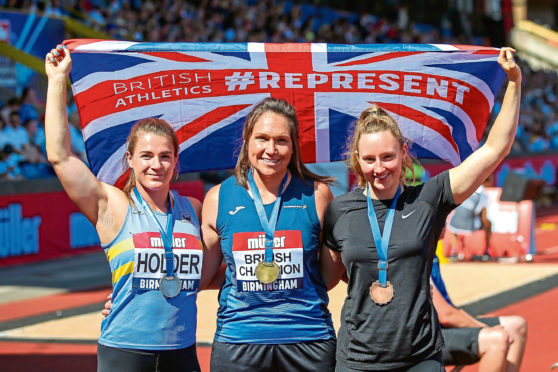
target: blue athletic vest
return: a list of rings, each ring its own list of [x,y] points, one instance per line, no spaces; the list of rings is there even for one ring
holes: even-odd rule
[[[256,280],[255,271],[258,262],[264,259],[265,236],[253,201],[245,188],[239,185],[234,177],[230,177],[220,185],[217,228],[226,265],[226,278],[219,294],[219,307],[215,340],[220,342],[241,343],[277,344],[329,339],[335,336],[330,314],[327,308],[328,300],[327,291],[319,270],[318,255],[318,242],[321,226],[316,212],[313,182],[305,183],[294,176],[283,193],[282,204],[274,236],[274,259],[280,269],[279,278],[273,283],[265,285]],[[268,217],[273,207],[272,203],[264,206]]]
[[[435,256],[434,254],[432,269],[431,273],[431,277],[433,284],[439,291],[444,298],[450,305],[454,306],[450,298],[446,288],[445,283],[441,275],[439,259],[436,254]]]
[[[112,274],[113,292],[111,313],[102,323],[99,343],[111,347],[151,350],[170,350],[188,347],[195,343],[197,315],[196,300],[202,264],[202,249],[199,224],[194,211],[188,199],[171,190],[174,201],[172,215],[174,219],[173,242],[174,269],[182,283],[182,290],[175,298],[165,298],[158,288],[159,279],[163,277],[165,270],[164,247],[157,224],[152,220],[132,194],[133,206],[129,206],[125,221],[116,238],[104,247]],[[166,214],[153,211],[162,226],[166,226]]]

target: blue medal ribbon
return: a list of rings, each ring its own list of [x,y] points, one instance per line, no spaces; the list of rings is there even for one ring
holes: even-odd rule
[[[172,245],[173,235],[174,219],[172,213],[172,209],[170,199],[169,200],[168,210],[167,215],[167,226],[165,231],[156,217],[148,203],[143,199],[141,195],[135,187],[133,191],[136,198],[140,203],[146,212],[156,223],[158,227],[162,240],[165,250],[166,276],[174,276],[173,258]]]
[[[380,232],[378,221],[372,202],[370,195],[369,187],[368,185],[366,190],[367,194],[367,199],[368,217],[378,255],[378,264],[379,276],[378,280],[381,287],[387,287],[387,277],[388,263],[387,259],[388,253],[388,247],[392,229],[396,204],[401,192],[401,186],[399,186],[396,194],[390,205],[386,218],[383,231],[383,236]]]
[[[252,194],[255,206],[261,225],[264,230],[266,238],[265,241],[265,262],[269,263],[273,262],[273,245],[274,234],[280,210],[282,194],[288,175],[288,171],[285,175],[282,182],[269,219],[267,217],[262,200],[257,187],[251,170],[248,174],[249,187]]]

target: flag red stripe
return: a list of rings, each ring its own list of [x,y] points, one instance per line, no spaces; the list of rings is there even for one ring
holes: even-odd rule
[[[449,127],[441,121],[432,117],[421,111],[415,110],[406,106],[398,104],[382,103],[377,104],[386,110],[399,114],[401,116],[419,123],[437,132],[448,141],[457,153],[460,153],[457,145],[452,137],[451,132]]]
[[[221,121],[243,109],[249,106],[247,103],[243,105],[237,105],[221,107],[218,108],[201,116],[185,125],[175,132],[179,143],[182,143],[212,125]]]
[[[99,39],[66,39],[68,40],[64,40],[63,44],[71,51],[82,45],[85,45],[98,42],[105,41],[107,40]]]

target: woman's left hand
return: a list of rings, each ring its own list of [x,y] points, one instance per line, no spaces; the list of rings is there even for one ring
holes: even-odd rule
[[[505,72],[511,82],[520,83],[521,81],[521,71],[514,59],[513,53],[515,53],[515,49],[509,47],[505,47],[500,49],[500,53],[497,60],[500,65]]]

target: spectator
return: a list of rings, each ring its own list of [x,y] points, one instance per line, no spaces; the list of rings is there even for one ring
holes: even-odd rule
[[[47,163],[45,156],[41,153],[40,148],[31,141],[29,141],[22,145],[21,153],[28,162],[34,163]],[[38,125],[37,120],[33,119],[29,119],[24,123],[24,127],[29,138],[33,138],[37,133],[38,129]]]
[[[14,152],[20,152],[25,144],[29,143],[28,135],[25,129],[21,125],[21,121],[19,113],[16,111],[12,111],[9,116],[9,121],[7,126],[3,130],[4,136],[6,140],[6,143],[12,145]]]
[[[455,307],[448,296],[445,285],[440,273],[439,262],[436,256],[433,265],[431,278],[433,285],[433,303],[439,318],[445,343],[442,353],[442,359],[445,365],[467,365],[479,362],[479,372],[498,371],[516,372],[520,370],[527,338],[527,324],[524,318],[517,316],[508,316],[475,318],[463,310]]]
[[[20,105],[20,101],[18,97],[13,97],[8,100],[6,105],[2,107],[1,111],[0,112],[2,117],[6,124],[9,122],[11,113],[15,111],[15,112],[19,112]]]
[[[6,164],[0,167],[7,171],[6,177],[7,179],[18,180],[24,178],[21,172],[20,164],[26,160],[21,155],[14,151],[13,145],[7,144],[1,151],[0,160]]]
[[[474,232],[480,231],[484,231],[484,247],[482,247],[482,257],[477,257],[476,252],[473,253],[473,259],[479,258],[485,261],[490,261],[489,250],[489,245],[491,234],[492,224],[488,217],[488,198],[484,192],[484,186],[492,184],[492,178],[488,177],[485,181],[472,195],[456,208],[448,224],[448,234],[451,234],[451,256],[461,260],[465,258],[465,255],[469,256],[472,252],[465,252],[468,245],[464,244],[464,240],[471,236]]]
[[[22,122],[25,122],[30,119],[39,119],[39,112],[44,113],[44,106],[37,97],[34,89],[30,87],[23,88],[21,99],[21,105],[19,109],[19,114]]]
[[[28,119],[23,126],[27,132],[30,144],[36,146],[41,154],[46,154],[46,141],[44,129],[43,125],[38,122],[37,120],[33,119]]]

